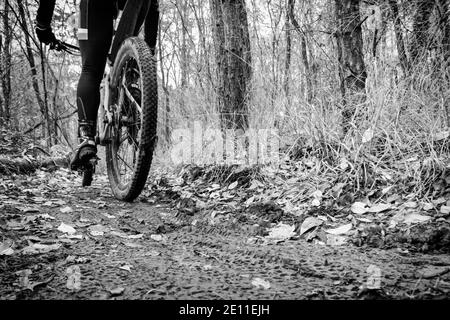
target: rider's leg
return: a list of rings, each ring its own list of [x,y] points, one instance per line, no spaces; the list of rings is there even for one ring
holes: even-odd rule
[[[82,72],[78,83],[77,94],[77,102],[79,122],[79,128],[78,133],[80,140],[80,144],[75,152],[71,165],[72,169],[74,170],[79,168],[92,158],[96,156],[96,149],[94,141],[96,130],[96,121],[100,98],[99,88],[103,76],[107,55],[111,44],[113,28],[113,17],[115,13],[115,8],[114,1],[108,0],[81,0],[80,7],[80,27],[78,31],[79,43],[82,59]]]

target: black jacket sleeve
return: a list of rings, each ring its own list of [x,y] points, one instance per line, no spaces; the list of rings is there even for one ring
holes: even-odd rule
[[[36,23],[37,21],[37,26],[41,28],[46,28],[50,27],[52,19],[55,6],[55,1],[57,0],[40,0],[39,3],[39,7],[37,12]]]

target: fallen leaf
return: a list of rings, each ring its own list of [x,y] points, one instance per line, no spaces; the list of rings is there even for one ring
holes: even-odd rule
[[[445,214],[450,214],[450,206],[441,206],[440,211],[440,213]]]
[[[68,277],[67,279],[66,286],[69,290],[77,291],[81,289],[81,271],[79,266],[77,265],[73,265],[75,266],[71,266],[66,269],[66,273]]]
[[[411,201],[407,202],[406,202],[403,204],[405,207],[413,209],[413,208],[417,208],[418,205],[417,202]]]
[[[351,211],[356,214],[362,214],[367,213],[369,209],[367,208],[365,203],[361,202],[354,202],[351,207]]]
[[[341,226],[337,228],[325,230],[325,232],[330,233],[328,234],[339,235],[344,234],[348,232],[352,229],[353,226],[352,223],[350,223]]]
[[[0,256],[2,255],[6,255],[8,256],[14,254],[14,249],[13,251],[12,247],[14,243],[12,240],[5,240],[4,242],[0,242]]]
[[[321,204],[320,200],[316,198],[317,199],[313,199],[311,203],[311,205],[315,207],[319,207]]]
[[[347,241],[347,237],[345,237],[337,235],[332,234],[328,234],[327,236],[327,240],[326,244],[328,245],[335,246],[339,246],[345,244]]]
[[[78,257],[71,255],[67,257],[65,261],[67,263],[73,263],[82,264],[86,263],[90,261],[90,259],[85,257]]]
[[[435,200],[431,200],[431,202],[435,205],[437,205],[442,204],[447,202],[447,200],[445,198],[441,197]]]
[[[158,234],[152,234],[154,235],[150,235],[150,238],[155,241],[159,241],[158,242],[163,240],[163,236]]]
[[[70,207],[65,207],[63,208],[62,208],[59,210],[63,213],[68,213],[73,212],[73,209]]]
[[[151,257],[159,256],[161,253],[157,251],[153,250],[150,250],[150,251],[143,254],[142,256],[153,256]]]
[[[45,214],[41,214],[35,216],[38,218],[45,219],[55,220],[55,217],[52,216],[46,213]]]
[[[428,211],[432,210],[433,208],[434,210],[434,205],[431,203],[425,203],[423,206],[423,210]]]
[[[98,236],[103,236],[105,232],[108,232],[109,230],[110,229],[106,227],[98,224],[97,225],[91,226],[87,229],[89,230],[91,235],[95,237]]]
[[[25,213],[31,213],[37,212],[41,211],[37,208],[33,207],[17,207],[17,209],[18,209]]]
[[[28,228],[24,223],[13,220],[9,221],[7,221],[6,226],[11,230],[23,230]]]
[[[46,198],[42,197],[33,197],[33,200],[38,203],[41,203],[46,201]]]
[[[117,218],[116,216],[108,214],[109,213],[100,212],[102,215],[109,219],[113,219]]]
[[[22,248],[22,253],[25,254],[31,254],[46,253],[59,249],[61,246],[61,244],[46,245],[37,243],[26,247],[23,250]]]
[[[368,212],[373,213],[378,213],[391,209],[391,205],[389,204],[377,204],[369,208]]]
[[[61,224],[57,229],[62,232],[67,234],[72,235],[76,233],[76,230],[71,226],[64,223],[61,223]]]
[[[145,246],[136,243],[130,242],[125,242],[124,245],[131,248],[142,248]]]
[[[312,240],[318,236],[318,229],[316,228],[314,229],[310,232],[307,233],[305,239],[308,242],[312,241]]]
[[[73,239],[81,240],[83,239],[83,235],[79,234],[81,235],[71,234],[64,234],[66,235],[62,235],[62,236],[58,238],[62,238]]]
[[[143,238],[144,235],[142,234],[139,234],[135,235],[130,235],[126,237],[129,239],[139,239]]]
[[[415,213],[409,213],[411,214],[406,214],[403,221],[406,224],[422,223],[430,220],[432,217],[419,214]]]
[[[229,185],[228,190],[230,190],[235,189],[238,185],[238,181],[235,181],[235,182]]]
[[[295,225],[290,226],[282,223],[279,223],[278,225],[269,230],[269,235],[265,238],[272,240],[278,241],[282,241],[290,238],[295,235]]]
[[[126,233],[118,231],[111,231],[110,234],[116,236],[120,237],[121,238],[128,239],[128,235]]]
[[[121,266],[118,268],[126,271],[131,272],[131,270],[132,266],[130,265],[125,265]]]
[[[307,217],[303,222],[300,228],[300,235],[304,235],[303,234],[311,229],[316,227],[322,225],[324,221],[320,219],[313,217]]]
[[[266,290],[270,288],[271,286],[270,282],[267,281],[263,279],[259,278],[254,278],[251,282],[252,285],[259,288],[262,288]]]
[[[253,194],[253,196],[246,200],[245,202],[245,206],[247,207],[255,201],[255,197]]]

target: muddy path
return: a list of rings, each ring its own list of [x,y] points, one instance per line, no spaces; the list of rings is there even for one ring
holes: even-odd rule
[[[355,246],[351,244],[332,246],[308,242],[303,239],[269,241],[256,235],[254,222],[242,216],[212,216],[208,213],[184,214],[164,203],[143,198],[131,204],[116,201],[110,192],[105,178],[96,181],[92,187],[85,189],[78,187],[71,181],[48,181],[44,189],[31,180],[17,180],[2,187],[0,211],[1,248],[0,263],[0,299],[437,299],[450,298],[450,257],[445,254],[422,254],[396,249],[381,249]],[[378,278],[380,284],[373,287]]]

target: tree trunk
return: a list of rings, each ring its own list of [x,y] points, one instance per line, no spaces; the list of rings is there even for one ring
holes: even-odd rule
[[[339,62],[341,70],[341,86],[343,94],[343,124],[344,134],[348,132],[350,128],[352,119],[356,111],[356,106],[364,101],[365,97],[365,84],[367,76],[364,60],[363,51],[363,42],[359,6],[360,0],[335,0],[335,11],[338,25],[337,40]]]
[[[181,44],[181,52],[180,50],[181,60],[180,62],[181,66],[181,106],[182,110],[186,110],[185,107],[185,97],[188,85],[189,67],[189,55],[187,43],[188,31],[189,26],[188,15],[188,5],[186,1],[182,1],[179,10],[181,21],[181,37],[182,35]]]
[[[306,91],[307,103],[311,103],[313,95],[313,85],[312,76],[310,68],[310,65],[308,57],[308,52],[307,48],[305,31],[302,28],[296,19],[294,13],[293,7],[295,4],[295,0],[292,0],[292,10],[288,13],[290,13],[290,21],[297,31],[299,35],[300,39],[301,58],[304,66],[306,82]]]
[[[246,130],[248,127],[248,104],[249,88],[251,77],[251,61],[250,40],[248,27],[247,14],[244,0],[210,0],[213,20],[213,29],[215,53],[217,67],[218,81],[218,104],[221,117],[221,125],[222,129],[239,129]]]
[[[403,72],[406,75],[409,69],[409,63],[407,58],[406,53],[403,35],[402,28],[402,23],[399,16],[399,10],[397,0],[389,0],[389,4],[391,9],[396,38],[396,42],[399,59]]]
[[[285,69],[284,82],[283,86],[286,96],[289,100],[289,87],[290,77],[291,55],[292,41],[291,30],[292,26],[290,18],[294,11],[294,0],[287,0],[286,21],[285,27],[286,45]]]
[[[164,63],[165,59],[163,55],[162,40],[162,28],[160,27],[158,30],[159,59],[161,74],[161,84],[164,92],[165,100],[163,119],[164,127],[163,129],[165,140],[169,145],[171,140],[170,119],[170,95],[166,78],[166,72],[169,72],[165,70]],[[161,25],[161,21],[159,25]]]
[[[11,107],[11,49],[12,31],[10,26],[9,15],[10,9],[9,4],[9,0],[5,0],[4,6],[3,17],[3,27],[4,37],[3,46],[0,42],[1,51],[1,55],[0,62],[2,66],[0,67],[2,77],[1,81],[3,96],[3,111],[1,116],[4,123],[9,124],[11,115],[10,113]]]
[[[413,19],[413,27],[412,36],[409,49],[411,61],[412,65],[419,65],[422,61],[421,57],[426,49],[427,48],[428,32],[430,21],[429,19],[433,9],[434,5],[434,0],[417,0],[416,8]]]
[[[39,107],[44,120],[45,120],[45,135],[47,139],[48,145],[50,144],[51,132],[51,124],[48,105],[48,101],[42,99],[38,82],[36,62],[35,61],[33,51],[31,46],[30,33],[28,26],[27,19],[24,7],[23,0],[18,0],[18,9],[21,21],[21,25],[24,35],[26,47],[26,57],[29,63],[31,69],[32,79],[32,84]]]

